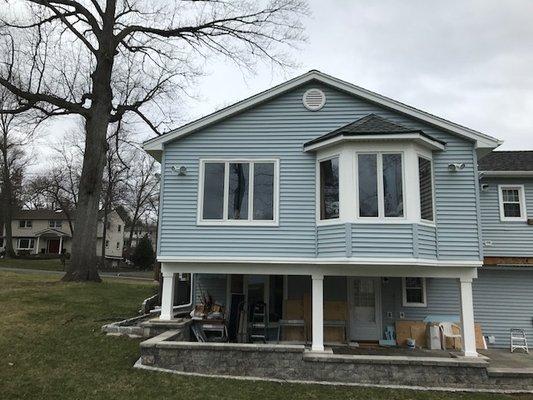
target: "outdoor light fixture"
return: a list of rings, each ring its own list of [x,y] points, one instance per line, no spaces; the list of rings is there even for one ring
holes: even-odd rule
[[[490,185],[485,183],[486,184],[482,184],[481,186],[481,190],[484,192],[488,191],[490,187]]]
[[[172,166],[171,168],[173,172],[178,172],[178,176],[185,176],[187,173],[187,169],[186,167],[182,165],[183,166]]]
[[[465,168],[465,163],[453,163],[448,165],[448,170],[451,172],[456,172]]]

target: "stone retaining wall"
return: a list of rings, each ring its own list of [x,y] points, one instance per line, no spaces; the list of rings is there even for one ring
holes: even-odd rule
[[[185,342],[174,341],[175,332],[168,332],[141,343],[141,365],[197,374],[251,377],[284,380],[365,384],[398,385],[426,387],[505,389],[533,389],[532,380],[506,382],[505,378],[492,379],[487,372],[487,362],[481,359],[463,359],[424,357],[338,355],[331,353],[311,353],[300,345],[232,344]]]

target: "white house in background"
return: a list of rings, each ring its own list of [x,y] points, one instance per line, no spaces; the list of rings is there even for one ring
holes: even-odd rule
[[[17,254],[26,253],[31,254],[60,254],[62,249],[70,254],[72,243],[72,233],[68,219],[64,212],[44,209],[37,210],[19,210],[14,212],[12,223],[13,248]],[[121,259],[124,245],[124,222],[116,211],[112,211],[108,217],[105,241],[105,257],[111,259]],[[101,256],[102,252],[103,228],[103,222],[100,216],[97,228],[97,236],[96,255]],[[0,238],[0,248],[5,248],[5,227]],[[75,229],[75,221],[71,221],[74,229]]]
[[[142,237],[147,236],[150,240],[152,244],[154,251],[156,251],[157,245],[157,224],[146,224],[142,224],[134,228],[131,243],[131,248],[135,248]],[[124,240],[127,244],[129,237],[131,227],[127,225],[124,234]]]

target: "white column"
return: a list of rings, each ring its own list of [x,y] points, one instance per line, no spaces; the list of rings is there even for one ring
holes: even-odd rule
[[[469,357],[477,357],[475,334],[474,319],[472,284],[472,278],[461,278],[459,281],[461,308],[461,327],[463,347],[463,355]]]
[[[311,351],[324,351],[323,338],[323,279],[323,275],[312,275],[312,342]]]
[[[175,278],[175,274],[167,271],[162,272],[163,277],[163,281],[161,298],[161,309],[160,320],[171,320],[173,317],[173,304],[174,298]]]
[[[35,254],[39,254],[39,246],[40,236],[37,236],[36,247],[36,249]]]
[[[60,255],[62,252],[63,236],[60,236],[59,252]]]

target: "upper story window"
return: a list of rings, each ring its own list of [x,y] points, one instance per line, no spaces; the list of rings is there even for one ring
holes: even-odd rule
[[[527,216],[524,193],[524,185],[499,185],[500,220],[503,221],[523,221],[527,220]]]
[[[320,161],[320,167],[319,171],[320,175],[320,219],[323,220],[339,218],[339,157],[335,157],[327,160]]]
[[[32,226],[32,221],[30,220],[19,220],[19,228],[31,228]]]
[[[261,225],[265,224],[270,225],[277,223],[278,169],[278,162],[274,160],[237,160],[219,161],[203,160],[201,164],[199,192],[199,223],[246,224]]]
[[[422,220],[430,221],[434,221],[433,198],[432,163],[429,159],[422,157],[418,157],[419,186],[420,193],[420,216]]]
[[[121,227],[120,223],[117,228],[117,231],[120,232],[121,232],[122,227]]]
[[[62,221],[60,220],[49,220],[49,227],[52,228],[61,228],[62,226]]]
[[[404,216],[403,172],[402,159],[402,153],[374,153],[364,154],[357,154],[358,182],[358,196],[359,200],[358,213],[360,218],[398,218]]]

